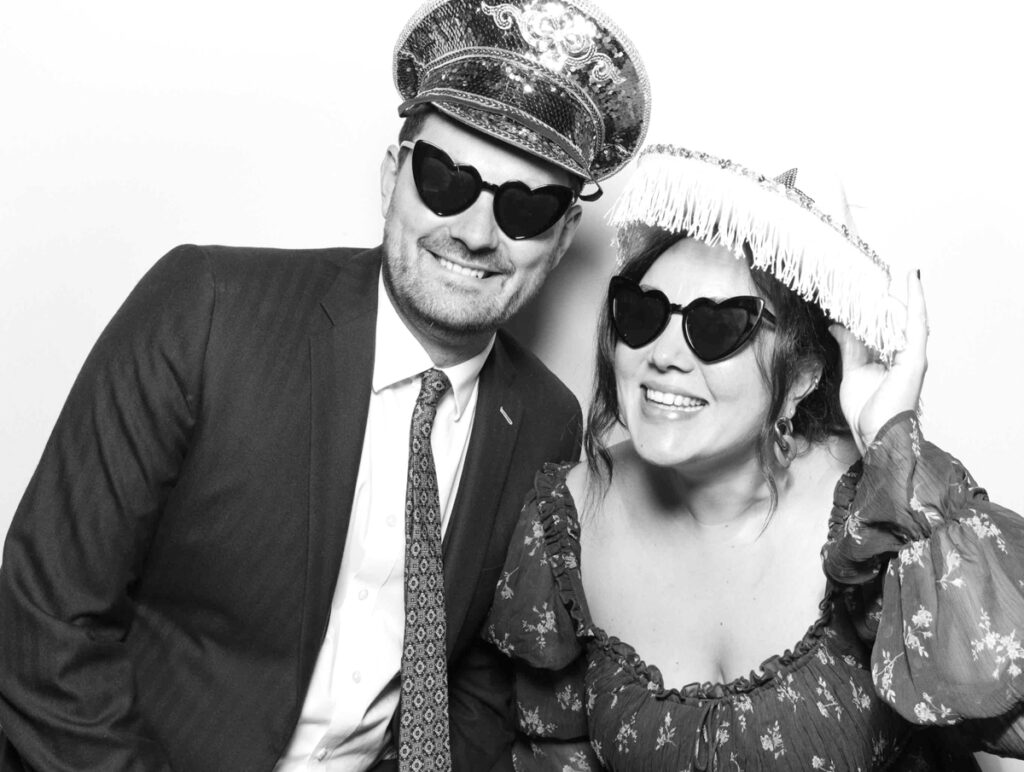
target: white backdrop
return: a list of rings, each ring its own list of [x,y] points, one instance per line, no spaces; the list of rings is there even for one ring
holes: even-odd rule
[[[367,6],[328,1],[284,3],[181,0],[161,5],[125,1],[84,2],[5,3],[0,10],[0,484],[0,536],[5,532],[76,372],[103,326],[145,269],[178,242],[281,246],[374,245],[382,231],[376,178],[380,158],[399,128],[389,62],[394,41],[417,1],[391,0]],[[603,0],[602,7],[625,28],[647,62],[655,104],[649,140],[670,141],[723,155],[773,173],[823,157],[844,177],[862,236],[884,256],[904,268],[921,267],[931,316],[930,370],[925,390],[925,430],[932,439],[957,453],[997,501],[1024,512],[1019,445],[1024,423],[1020,400],[1024,240],[1019,223],[1024,212],[1019,22],[1005,4],[918,2],[808,2]],[[586,210],[584,230],[539,299],[514,326],[586,403],[589,385],[594,318],[613,260],[602,215],[623,184],[621,179],[606,184],[606,197]]]

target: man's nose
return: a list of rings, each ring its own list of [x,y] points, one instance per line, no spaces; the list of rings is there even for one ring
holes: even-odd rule
[[[461,242],[471,251],[493,250],[498,247],[500,235],[498,226],[494,216],[493,205],[493,194],[483,190],[478,198],[469,208],[458,214],[453,216],[449,231],[451,236]]]

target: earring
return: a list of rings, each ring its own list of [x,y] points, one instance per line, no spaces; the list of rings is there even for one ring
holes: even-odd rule
[[[781,452],[784,466],[788,466],[795,456],[795,448],[792,435],[794,430],[792,420],[787,417],[781,417],[774,423],[775,442]]]

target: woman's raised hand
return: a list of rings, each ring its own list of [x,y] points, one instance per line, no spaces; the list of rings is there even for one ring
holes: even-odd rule
[[[895,355],[891,366],[887,366],[872,355],[871,351],[844,327],[836,323],[829,330],[839,344],[842,364],[842,380],[840,390],[841,407],[862,455],[874,439],[879,429],[898,412],[917,409],[927,365],[926,353],[928,332],[927,314],[919,271],[908,274],[905,337],[905,347]]]

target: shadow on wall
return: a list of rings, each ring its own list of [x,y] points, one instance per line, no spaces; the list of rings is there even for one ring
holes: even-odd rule
[[[609,278],[614,271],[614,251],[611,246],[612,230],[588,215],[587,222],[578,233],[571,247],[548,279],[540,294],[510,321],[507,328],[518,340],[541,358],[545,363],[577,396],[586,414],[592,383],[596,326]]]

